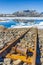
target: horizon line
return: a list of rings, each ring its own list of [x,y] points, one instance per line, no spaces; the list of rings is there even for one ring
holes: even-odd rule
[[[12,14],[18,12],[27,11],[25,10],[35,11],[39,13],[42,13],[43,11],[40,12],[40,11],[33,9],[26,9],[22,10],[18,10],[13,12],[7,13],[3,13],[5,12],[1,13],[0,11],[0,14]]]

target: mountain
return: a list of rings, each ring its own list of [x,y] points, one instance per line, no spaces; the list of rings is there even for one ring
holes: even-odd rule
[[[22,11],[18,11],[12,14],[14,15],[20,17],[18,16],[25,17],[41,17],[39,16],[43,15],[37,12],[35,11],[37,10],[26,10]]]
[[[0,17],[43,17],[43,12],[40,13],[35,10],[24,10],[22,11],[18,11],[11,14],[0,14]]]

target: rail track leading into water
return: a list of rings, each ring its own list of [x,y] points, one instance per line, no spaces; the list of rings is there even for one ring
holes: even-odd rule
[[[26,62],[27,64],[36,65],[36,52],[37,52],[37,29],[33,28],[32,29],[30,28],[30,30],[24,35],[23,38],[20,38],[20,41],[19,42],[18,41],[16,45],[12,47],[13,49],[12,51],[10,49],[11,53],[8,53],[6,56],[8,58],[12,59],[12,60],[17,60],[20,59],[21,61]],[[12,51],[15,51],[12,53]],[[17,53],[16,55],[15,53]],[[25,50],[23,51],[23,50]],[[14,52],[15,52],[15,53]]]
[[[12,33],[15,33],[16,34],[17,33],[17,35],[16,36],[15,39],[14,38],[12,39],[7,43],[7,45],[0,50],[0,57],[3,57],[4,58],[6,57],[6,58],[9,58],[14,61],[20,59],[22,63],[23,62],[23,63],[27,63],[27,65],[29,64],[31,64],[31,65],[36,65],[36,53],[37,53],[37,28],[26,28],[26,29],[22,29],[22,32],[21,29],[18,30],[18,29],[15,29],[15,31],[13,32]],[[11,34],[11,29],[10,30],[7,29],[7,31],[6,31],[6,29],[5,29],[4,34],[5,34],[5,32],[7,32],[7,34],[9,34],[8,32],[10,31],[10,34]],[[15,32],[16,31],[16,33]],[[13,31],[13,30],[12,30]],[[11,37],[11,36],[10,37]],[[10,39],[10,38],[9,38]]]

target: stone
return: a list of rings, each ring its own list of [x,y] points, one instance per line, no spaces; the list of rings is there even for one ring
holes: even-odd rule
[[[23,65],[29,65],[27,63],[23,63]]]
[[[18,60],[13,61],[13,65],[17,65],[21,64],[22,61],[18,59]]]
[[[5,58],[4,61],[5,64],[10,64],[11,63],[11,59],[9,58]]]

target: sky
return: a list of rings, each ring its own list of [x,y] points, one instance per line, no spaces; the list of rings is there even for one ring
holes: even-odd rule
[[[13,12],[25,10],[35,10],[39,12],[43,12],[43,0],[0,0],[0,11],[1,15],[3,13],[9,14],[10,12],[12,15]]]

